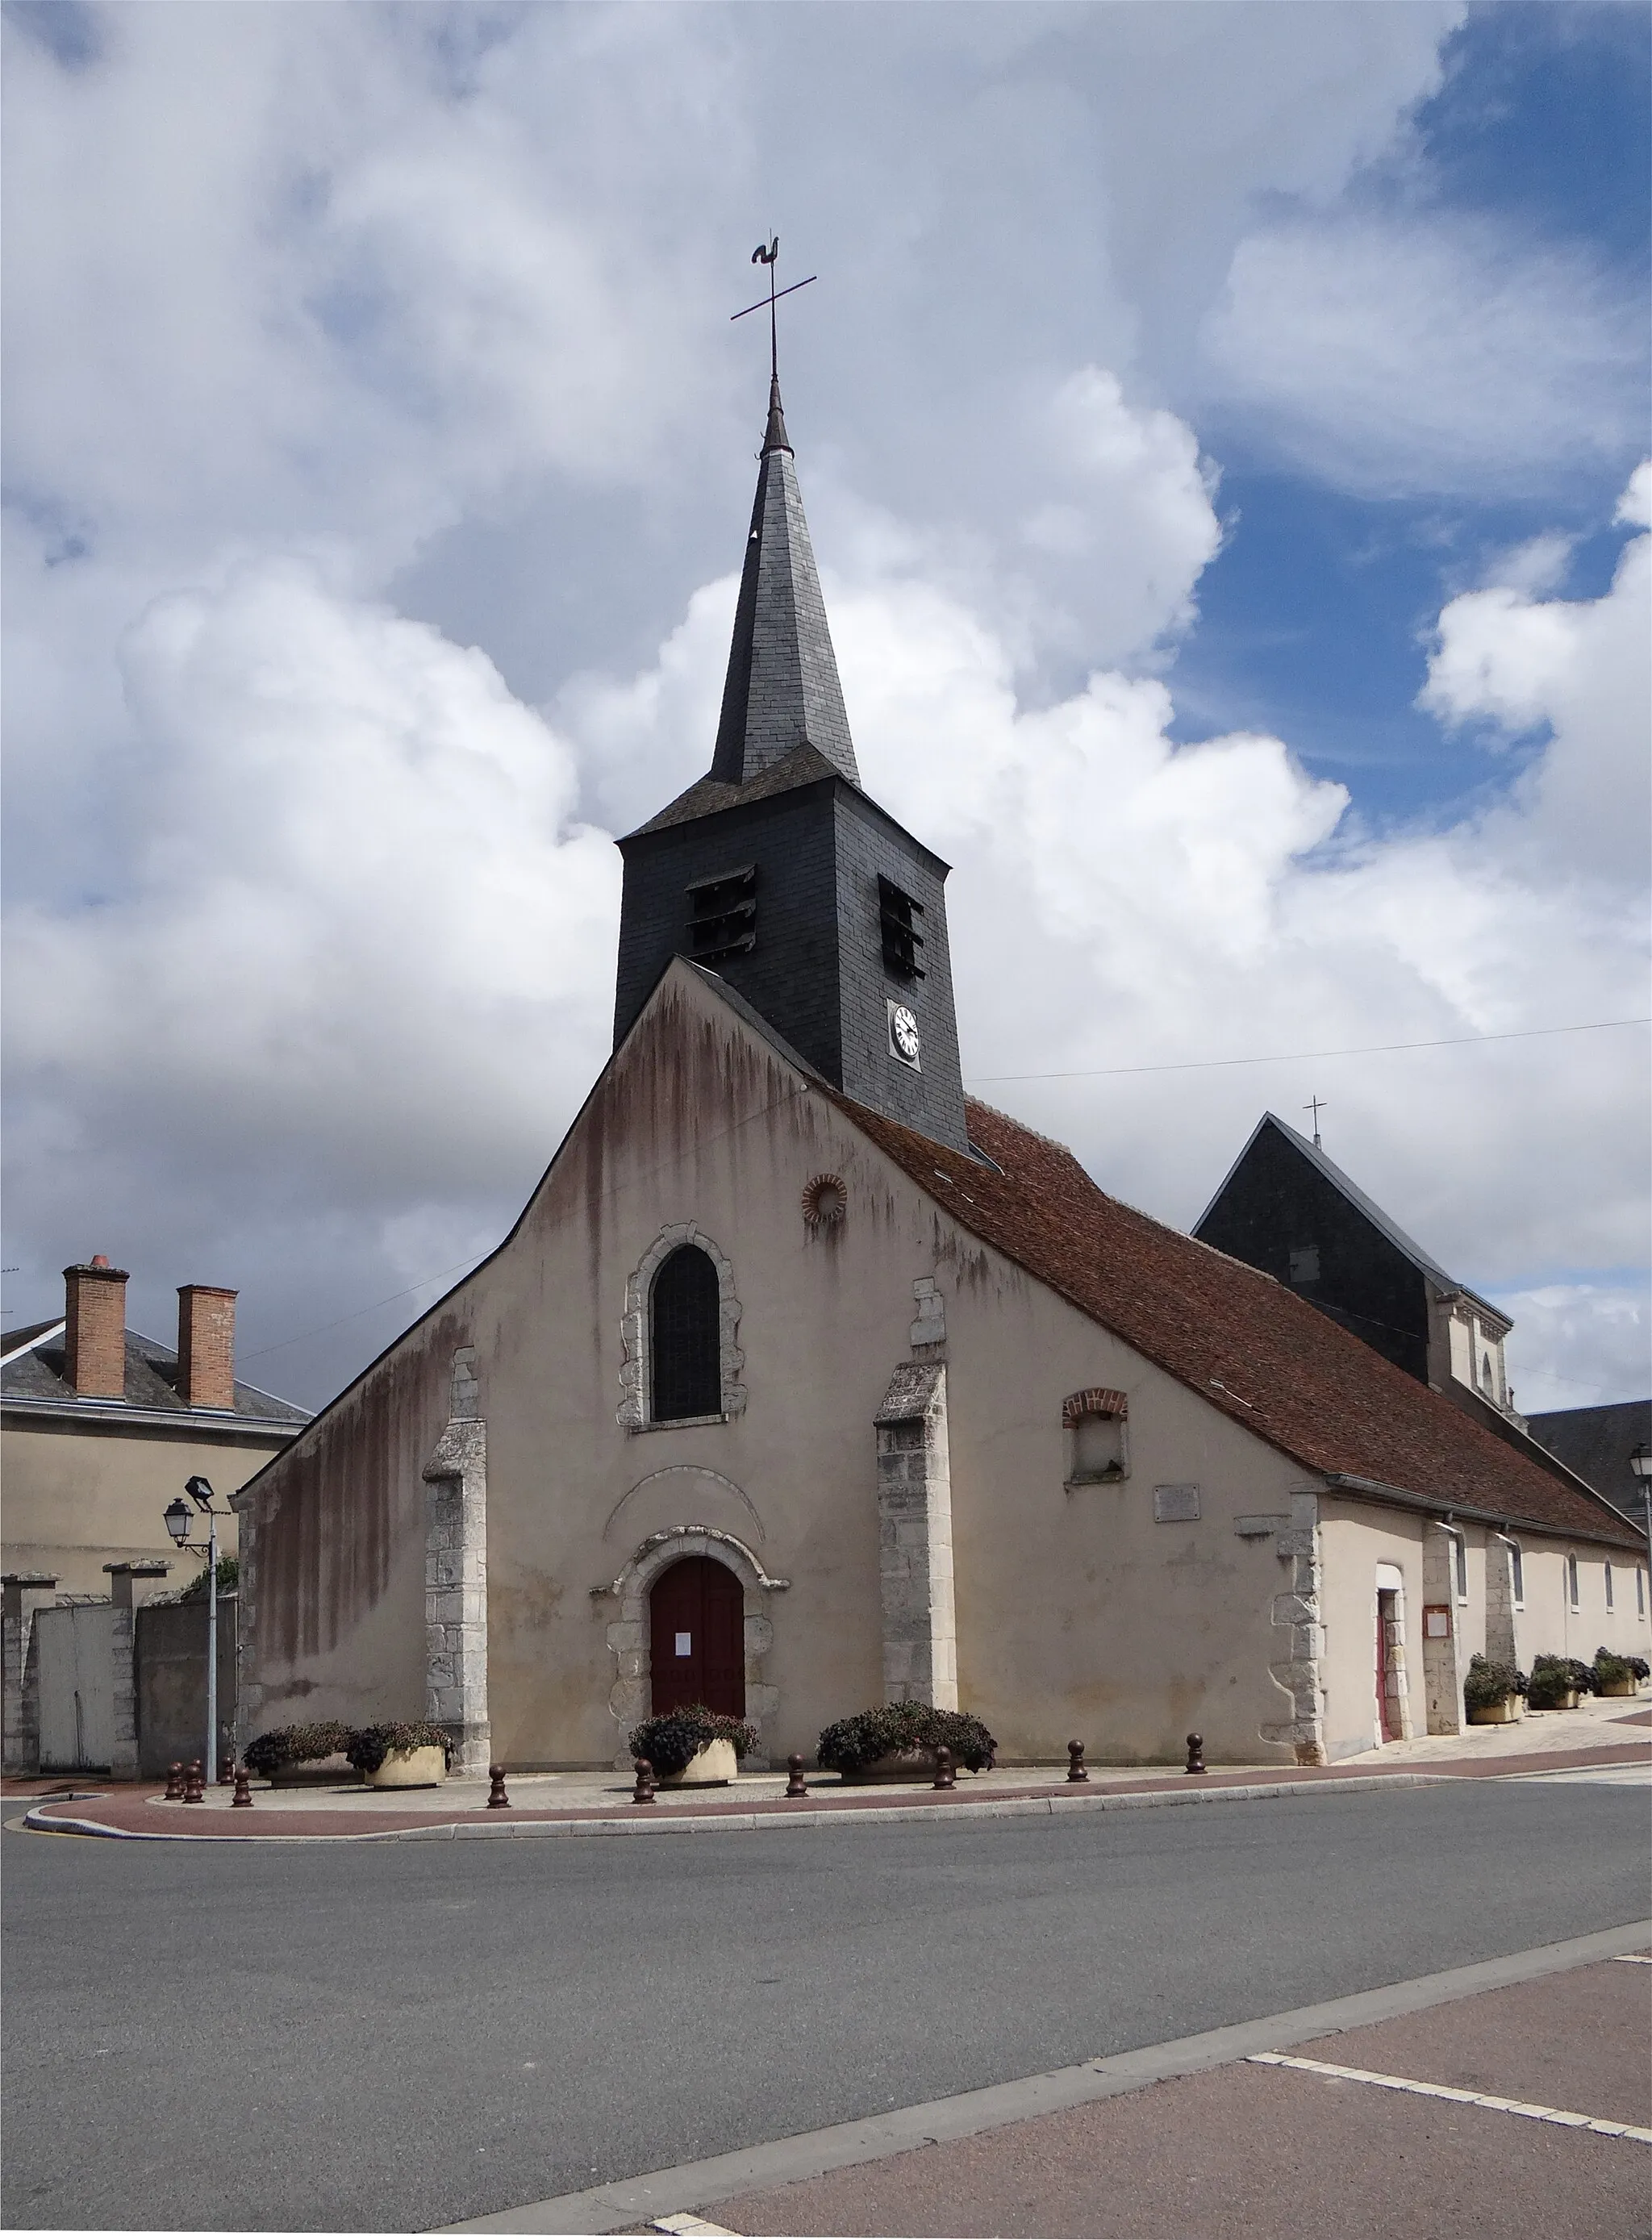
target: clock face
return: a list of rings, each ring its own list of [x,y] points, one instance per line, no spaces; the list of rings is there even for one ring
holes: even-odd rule
[[[916,1064],[920,1056],[921,1042],[917,1021],[910,1009],[902,1004],[892,1004],[889,1012],[889,1037],[894,1053],[908,1063]]]

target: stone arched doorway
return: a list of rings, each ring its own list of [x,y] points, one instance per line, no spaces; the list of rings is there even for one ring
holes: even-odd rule
[[[610,1584],[592,1591],[618,1603],[618,1617],[607,1627],[607,1640],[618,1668],[608,1703],[623,1740],[629,1729],[649,1714],[652,1694],[651,1590],[655,1579],[685,1558],[701,1556],[730,1570],[740,1589],[743,1603],[743,1667],[745,1719],[762,1734],[763,1723],[779,1710],[779,1692],[764,1679],[764,1659],[772,1643],[773,1630],[766,1609],[770,1596],[789,1588],[789,1580],[769,1575],[749,1546],[729,1532],[704,1524],[690,1523],[667,1527],[645,1537]],[[748,1770],[763,1770],[769,1762],[760,1749],[744,1761]],[[629,1750],[622,1748],[613,1763],[620,1769],[629,1768]]]
[[[727,1565],[707,1556],[686,1556],[656,1575],[649,1590],[650,1710],[656,1717],[684,1703],[703,1703],[709,1710],[736,1719],[745,1717],[745,1597],[742,1583]]]

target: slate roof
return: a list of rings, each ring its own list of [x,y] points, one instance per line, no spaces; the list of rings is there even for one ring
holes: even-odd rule
[[[635,837],[826,779],[843,777],[843,771],[810,744],[804,743],[745,783],[727,783],[710,773],[699,779],[627,837]]]
[[[858,783],[858,771],[814,556],[783,418],[777,381],[771,383],[768,422],[743,563],[730,653],[710,776],[723,784],[744,784],[807,743],[844,776]]]
[[[221,1425],[229,1420],[229,1411],[190,1410],[177,1390],[178,1363],[177,1350],[129,1330],[125,1332],[125,1406],[147,1413],[187,1417],[199,1414]],[[37,1403],[108,1418],[116,1403],[87,1398],[76,1393],[65,1380],[66,1359],[62,1337],[46,1340],[0,1370],[0,1401]],[[234,1386],[234,1417],[249,1422],[299,1426],[310,1421],[310,1412],[237,1379]],[[23,1327],[0,1338],[0,1352],[8,1352],[57,1325],[50,1322]]]
[[[1502,1322],[1507,1320],[1490,1302],[1484,1301],[1452,1277],[1319,1148],[1275,1114],[1266,1112],[1204,1210],[1192,1226],[1196,1236],[1264,1128],[1271,1127],[1283,1137],[1292,1150],[1310,1165],[1364,1216],[1406,1258],[1447,1292],[1464,1294],[1487,1308]]]
[[[1609,1505],[1550,1475],[1269,1277],[1107,1196],[1068,1150],[971,1098],[966,1103],[969,1139],[991,1163],[965,1159],[828,1088],[824,1092],[959,1223],[1272,1446],[1320,1474],[1356,1482],[1349,1491],[1399,1491],[1428,1504],[1631,1547],[1637,1542]]]
[[[1640,1527],[1644,1516],[1642,1487],[1629,1466],[1629,1455],[1639,1443],[1652,1448],[1652,1400],[1640,1400],[1542,1413],[1528,1418],[1529,1436]]]

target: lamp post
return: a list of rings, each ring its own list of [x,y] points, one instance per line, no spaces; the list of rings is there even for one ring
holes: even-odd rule
[[[217,1516],[222,1513],[213,1508],[214,1492],[209,1480],[197,1474],[186,1481],[185,1490],[208,1520],[207,1543],[194,1543],[188,1537],[195,1513],[183,1497],[175,1497],[163,1513],[167,1531],[182,1551],[206,1554],[208,1560],[207,1723],[204,1781],[209,1787],[216,1783],[217,1767]]]
[[[1637,1443],[1629,1457],[1629,1468],[1638,1483],[1644,1506],[1649,1544],[1649,1557],[1652,1561],[1652,1450],[1643,1440]]]

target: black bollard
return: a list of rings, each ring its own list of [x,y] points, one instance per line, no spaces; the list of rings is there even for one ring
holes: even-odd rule
[[[956,1779],[951,1755],[949,1746],[940,1745],[936,1751],[936,1768],[933,1787],[938,1790],[950,1790],[956,1787]]]
[[[236,1764],[232,1772],[234,1789],[232,1807],[251,1807],[254,1801],[251,1794],[248,1770],[244,1765]]]
[[[643,1757],[638,1757],[633,1762],[636,1778],[632,1801],[636,1805],[652,1804],[656,1800],[656,1785],[653,1768],[649,1761]]]
[[[505,1787],[505,1768],[499,1763],[489,1768],[490,1789],[486,1809],[492,1810],[510,1809],[510,1802]]]
[[[204,1785],[203,1763],[199,1761],[192,1761],[187,1769],[183,1801],[186,1803],[197,1803],[204,1802]]]
[[[792,1754],[788,1760],[789,1781],[785,1794],[788,1798],[806,1797],[809,1793],[803,1777],[803,1761],[800,1754]]]
[[[1191,1732],[1187,1737],[1188,1750],[1185,1771],[1190,1775],[1201,1775],[1206,1772],[1203,1753],[1202,1736]]]
[[[182,1802],[184,1796],[183,1768],[181,1762],[172,1762],[169,1767],[164,1801],[174,1802]]]
[[[235,1770],[232,1757],[227,1756],[220,1762],[216,1776],[216,1784],[220,1786],[230,1785],[233,1781]]]
[[[1090,1778],[1084,1761],[1084,1744],[1078,1741],[1070,1741],[1068,1746],[1069,1760],[1067,1779],[1070,1783],[1085,1783]]]

